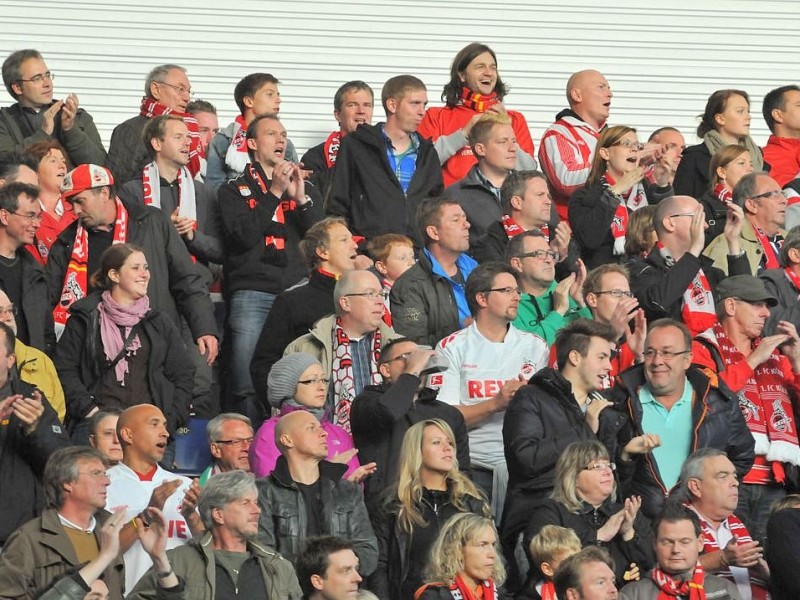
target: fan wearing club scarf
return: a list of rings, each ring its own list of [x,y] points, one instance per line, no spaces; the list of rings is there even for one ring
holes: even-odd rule
[[[251,73],[239,81],[234,90],[234,100],[241,113],[234,121],[215,135],[208,147],[208,163],[205,181],[212,189],[217,189],[227,181],[235,179],[243,174],[246,165],[250,162],[246,142],[247,129],[256,116],[267,114],[276,114],[280,112],[281,99],[278,87],[279,80],[269,73]],[[291,141],[287,140],[286,155],[287,161],[298,162],[297,153]]]
[[[634,258],[629,265],[631,288],[644,311],[649,322],[664,317],[682,320],[695,336],[716,323],[713,292],[726,275],[701,253],[704,242],[705,217],[702,206],[693,198],[686,196],[673,196],[658,204],[654,218],[654,226],[658,239],[655,249],[643,258]],[[733,275],[750,275],[750,269],[746,256],[740,250],[740,233],[743,223],[742,209],[734,205],[728,211],[724,235],[726,240],[728,270]]]
[[[697,199],[703,206],[708,227],[705,233],[706,247],[710,244],[715,238],[724,232],[725,220],[728,206],[733,203],[733,190],[744,175],[752,173],[754,169],[752,160],[746,147],[736,144],[720,147],[711,158],[710,169],[711,184],[709,189]]]
[[[638,141],[635,129],[624,126],[615,126],[603,130],[598,140],[592,163],[592,167],[585,186],[574,193],[569,200],[568,213],[574,236],[580,247],[581,256],[588,269],[612,262],[620,262],[624,256],[625,237],[630,213],[649,204],[656,204],[663,199],[673,195],[668,173],[660,170],[654,173],[661,178],[654,186],[646,180],[644,169],[639,163],[642,146]]]
[[[185,68],[174,64],[165,64],[153,68],[147,76],[144,87],[145,95],[142,99],[139,114],[118,125],[112,132],[106,164],[113,174],[115,180],[120,185],[141,175],[142,169],[150,160],[142,135],[144,128],[148,121],[154,117],[167,114],[173,114],[184,119],[189,129],[191,138],[189,152],[190,159],[187,167],[194,178],[201,172],[201,164],[206,158],[201,146],[198,122],[194,117],[186,113],[186,108],[193,94],[191,85]]]
[[[658,564],[640,580],[628,584],[621,589],[619,598],[623,600],[741,600],[741,596],[735,585],[731,582],[705,572],[698,558],[704,546],[702,529],[700,520],[696,513],[677,502],[669,502],[653,523],[656,555]]]
[[[449,186],[464,178],[477,161],[468,140],[471,129],[484,112],[490,112],[507,116],[511,121],[518,147],[516,169],[535,169],[537,165],[534,155],[534,145],[524,116],[518,112],[505,109],[503,101],[509,90],[498,73],[496,54],[489,46],[479,43],[472,43],[459,51],[452,62],[450,70],[450,80],[444,87],[441,98],[447,104],[443,107],[433,107],[428,109],[418,131],[421,136],[432,139],[441,164],[444,185]]]

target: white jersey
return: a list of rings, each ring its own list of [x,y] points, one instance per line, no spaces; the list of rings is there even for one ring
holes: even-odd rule
[[[167,549],[178,547],[188,542],[193,537],[186,522],[179,509],[185,494],[191,484],[191,480],[186,477],[174,474],[158,466],[151,481],[142,481],[136,473],[126,465],[121,463],[109,469],[108,473],[111,483],[108,490],[106,509],[111,513],[123,507],[126,511],[126,520],[130,520],[147,507],[154,489],[163,482],[180,479],[182,484],[166,501],[162,512],[167,523]],[[124,555],[125,575],[125,593],[129,592],[143,575],[152,565],[152,561],[137,539]]]
[[[549,350],[545,341],[537,335],[519,330],[511,324],[503,342],[498,343],[490,341],[479,332],[477,325],[473,324],[445,338],[437,344],[436,352],[446,357],[450,365],[446,372],[430,376],[428,386],[439,389],[438,399],[451,405],[474,405],[494,397],[507,380],[516,380],[520,374],[527,380],[536,372],[547,365]],[[505,411],[493,414],[479,425],[469,430],[470,453],[471,460],[477,467],[491,468],[505,461],[502,430]]]

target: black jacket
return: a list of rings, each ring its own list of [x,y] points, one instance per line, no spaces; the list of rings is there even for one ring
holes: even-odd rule
[[[310,274],[308,282],[286,290],[278,295],[269,312],[256,345],[250,365],[250,370],[255,392],[264,410],[268,413],[270,408],[267,399],[267,378],[272,367],[283,355],[285,349],[294,340],[307,333],[319,319],[334,312],[333,291],[337,280],[316,270]]]
[[[692,441],[689,453],[704,447],[712,447],[724,451],[735,466],[739,480],[751,469],[755,457],[753,437],[749,430],[739,407],[738,398],[714,373],[711,377],[704,371],[691,367],[685,373],[693,389],[692,406]],[[614,388],[605,392],[614,403],[615,408],[627,415],[627,422],[619,432],[617,443],[618,452],[616,461],[620,480],[620,496],[625,497],[636,494],[642,497],[642,510],[644,515],[651,519],[655,518],[672,490],[666,489],[652,454],[638,455],[626,464],[619,456],[621,450],[632,438],[643,434],[642,425],[642,408],[638,390],[646,384],[644,365],[636,365],[617,376]]]
[[[555,525],[571,529],[577,534],[583,547],[596,546],[605,548],[614,560],[616,578],[619,585],[623,584],[623,575],[631,563],[636,563],[642,573],[654,566],[655,562],[651,525],[649,521],[641,512],[637,513],[634,523],[634,538],[629,541],[623,541],[622,536],[617,534],[609,543],[598,541],[596,532],[615,514],[624,508],[624,504],[607,499],[597,510],[585,501],[578,513],[573,513],[562,504],[552,499],[548,499],[535,506],[523,539],[523,547],[528,548],[533,537],[546,525]]]
[[[705,274],[713,294],[718,284],[725,276],[723,271],[713,266],[713,261],[704,255],[697,257],[687,252],[671,267],[668,267],[659,250],[655,249],[645,259],[635,257],[628,265],[630,274],[630,286],[649,322],[666,317],[682,320],[681,314],[684,294],[701,268]],[[739,257],[728,257],[728,267],[731,275],[750,274],[750,267],[746,254]]]
[[[705,142],[687,147],[683,152],[672,184],[676,195],[686,195],[699,199],[710,187],[709,173],[710,169],[711,154]]]
[[[103,367],[107,359],[101,344],[98,305],[102,295],[95,291],[87,297],[74,303],[70,309],[71,316],[57,347],[54,361],[65,392],[68,422],[78,423],[96,406],[103,408],[102,398],[95,398],[93,391],[107,370]],[[194,367],[175,324],[161,312],[151,309],[140,322],[139,334],[146,336],[150,344],[148,363],[148,380],[151,399],[167,418],[169,431],[173,433],[188,422],[193,387]]]
[[[451,284],[443,277],[432,272],[432,263],[424,252],[419,255],[418,262],[402,274],[393,285],[390,296],[393,327],[398,334],[412,339],[418,343],[433,347],[443,338],[460,329],[458,309]]]
[[[766,546],[766,559],[769,565],[771,574],[770,591],[773,600],[795,600],[800,597],[800,553],[797,549],[797,541],[800,537],[800,511],[796,508],[787,508],[776,512],[770,517],[767,526],[767,534],[769,542]]]
[[[725,206],[716,196],[712,191],[706,190],[698,199],[704,210],[706,222],[709,226],[705,233],[705,240],[704,249],[716,238],[724,233],[724,231],[727,215],[727,210]]]
[[[366,577],[376,569],[378,551],[376,538],[370,523],[359,485],[341,479],[347,469],[347,465],[323,461],[319,462],[321,485],[321,501],[323,509],[321,526],[325,535],[339,536],[351,541],[360,560],[359,572]],[[276,550],[285,558],[294,563],[305,547],[307,536],[306,530],[307,510],[303,495],[291,477],[285,457],[280,456],[272,473],[267,477],[257,480],[259,506],[262,510],[259,519],[259,537],[262,543]]]
[[[137,115],[117,125],[112,132],[105,166],[111,170],[117,185],[121,185],[140,176],[144,166],[152,160],[149,155],[142,137],[143,130],[149,120],[146,116]]]
[[[478,173],[478,165],[474,164],[465,177],[449,186],[444,191],[444,195],[458,201],[465,213],[470,224],[469,236],[471,248],[487,233],[488,227],[501,219],[503,213],[500,202],[491,189],[483,183]]]
[[[226,292],[249,290],[278,294],[307,276],[307,268],[298,246],[306,231],[323,216],[322,201],[316,189],[306,181],[306,193],[313,201],[285,212],[285,224],[281,225],[274,220],[274,214],[282,200],[271,193],[263,194],[256,184],[251,182],[247,167],[245,173],[237,179],[227,182],[218,189],[219,207],[224,237],[226,259],[224,264]],[[275,244],[266,245],[264,238],[268,236],[285,237],[285,251],[276,250]],[[254,163],[266,187],[269,188],[270,182],[259,163]]]
[[[334,167],[328,168],[324,153],[324,146],[324,142],[309,149],[303,156],[301,160],[304,169],[311,170],[312,174],[310,180],[320,192],[323,200],[323,206],[327,206],[333,181]]]
[[[554,483],[554,469],[559,456],[569,444],[579,441],[598,439],[606,445],[613,457],[616,432],[624,421],[624,416],[609,408],[602,411],[598,433],[592,432],[580,407],[572,394],[571,385],[556,369],[545,368],[533,375],[528,384],[519,389],[510,402],[506,411],[503,424],[503,436],[506,460],[509,474],[509,496],[516,492],[534,493],[545,496],[552,490]]]
[[[208,291],[177,231],[167,215],[155,207],[126,203],[129,220],[127,241],[142,248],[146,257],[151,275],[148,291],[151,308],[163,312],[180,328],[181,324],[179,314],[185,318],[195,340],[204,335],[219,336]],[[78,223],[76,220],[61,233],[50,251],[46,267],[51,307],[55,307],[60,297],[65,276],[75,240]]]
[[[352,232],[369,239],[384,233],[401,233],[411,238],[417,247],[421,246],[416,220],[416,211],[421,199],[442,194],[443,185],[440,162],[432,143],[424,138],[420,138],[415,172],[405,194],[391,167],[387,155],[387,140],[382,131],[383,123],[373,125],[362,124],[343,139],[337,157],[330,197],[327,209],[330,214],[342,216],[346,219]]]
[[[52,312],[53,308],[49,301],[49,287],[45,272],[42,267],[24,247],[19,247],[16,253],[21,262],[21,280],[22,284],[21,293],[22,300],[17,319],[24,319],[29,339],[20,338],[23,343],[39,349],[52,356],[55,349],[56,340]]]
[[[365,481],[365,500],[368,508],[371,512],[387,488],[396,483],[398,475],[398,463],[403,437],[412,425],[433,418],[441,419],[448,423],[455,434],[457,459],[461,472],[468,472],[470,467],[469,438],[463,415],[454,407],[436,399],[438,392],[429,388],[423,388],[415,402],[414,397],[420,385],[420,379],[410,374],[402,374],[394,384],[385,383],[375,386],[368,386],[357,396],[352,405],[350,416],[351,430],[355,446],[359,449],[359,459],[362,464],[377,462],[378,470]]]
[[[579,244],[581,257],[588,271],[603,264],[619,262],[622,257],[613,253],[614,239],[610,228],[620,201],[599,182],[591,186],[578,189],[570,198],[568,208],[569,221],[572,228],[574,238]],[[672,187],[656,187],[643,182],[648,203],[656,204],[662,199],[673,195]]]
[[[779,321],[784,320],[793,323],[796,327],[800,327],[800,303],[798,299],[799,292],[788,278],[783,268],[776,269],[762,269],[758,275],[767,290],[777,298],[778,304],[770,309],[770,316],[764,326],[763,336],[774,335]]]
[[[44,411],[36,428],[31,435],[26,435],[22,428],[22,423],[16,415],[12,414],[0,423],[0,545],[4,544],[10,535],[18,528],[28,521],[39,515],[44,505],[44,497],[41,482],[46,462],[53,452],[69,445],[69,441],[59,421],[57,415],[45,397],[41,395]],[[13,368],[9,374],[12,393],[31,398],[35,387],[19,380]]]
[[[433,542],[436,538],[436,534],[449,519],[462,511],[455,507],[449,499],[445,500],[442,505],[433,505],[428,500],[430,494],[423,490],[423,498],[417,505],[423,518],[427,523],[426,527],[415,526],[414,534],[410,534],[400,526],[397,517],[400,503],[396,501],[387,506],[382,506],[373,519],[373,525],[378,541],[379,552],[377,569],[369,580],[369,589],[382,600],[411,600],[414,592],[424,583],[421,578],[409,580],[409,569],[412,562],[419,566],[421,571],[427,561],[427,551],[422,555],[410,556],[413,536],[424,532],[425,538]],[[466,512],[486,517],[489,510],[484,501],[472,496],[465,496]],[[396,499],[396,484],[393,490]]]

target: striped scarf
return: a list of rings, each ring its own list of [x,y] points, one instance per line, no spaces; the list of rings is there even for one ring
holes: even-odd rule
[[[140,107],[140,115],[149,119],[155,117],[169,114],[177,116],[182,118],[188,127],[190,136],[190,161],[187,166],[193,177],[197,176],[201,169],[202,160],[205,158],[201,143],[198,122],[193,116],[186,113],[181,113],[173,110],[150,97],[143,97]]]
[[[235,130],[230,144],[226,152],[225,163],[228,168],[237,175],[243,173],[246,166],[249,162],[249,157],[246,142],[247,125],[245,123],[244,117],[240,115],[235,118]]]
[[[612,220],[611,227],[611,231],[614,241],[613,254],[616,256],[624,255],[624,246],[630,212],[637,210],[648,204],[645,193],[644,187],[640,182],[636,184],[628,191],[620,195],[611,191],[611,188],[616,182],[609,172],[607,172],[600,177],[600,182],[603,188],[611,193],[619,202]]]
[[[485,112],[486,110],[500,101],[495,91],[488,95],[484,95],[476,92],[474,92],[464,85],[462,88],[460,99],[462,105],[467,108],[474,110],[479,113]]]
[[[698,335],[713,326],[717,321],[714,300],[710,285],[702,269],[699,269],[696,275],[683,294],[681,313],[682,319],[693,335]],[[660,241],[656,246],[664,259],[666,265],[671,268],[676,262],[670,251]]]
[[[274,264],[283,265],[287,264],[285,254],[285,226],[287,213],[296,209],[296,204],[294,200],[280,200],[275,210],[272,218],[273,224],[272,231],[265,236],[264,242],[267,247],[272,246],[279,255]],[[249,163],[246,168],[243,177],[247,183],[238,185],[240,195],[244,197],[250,209],[254,210],[261,199],[268,201],[269,189],[264,180],[265,175],[259,163]],[[259,198],[253,195],[260,192]]]
[[[677,579],[672,575],[665,572],[657,565],[653,569],[650,574],[653,581],[658,587],[660,592],[655,600],[668,600],[672,598],[688,597],[688,600],[705,600],[706,596],[704,588],[704,571],[699,561],[695,567],[691,580],[685,580]]]
[[[501,220],[505,233],[509,239],[526,231],[519,225],[515,221],[510,215],[504,214]],[[549,225],[545,224],[539,228],[539,229],[549,244],[550,238]]]

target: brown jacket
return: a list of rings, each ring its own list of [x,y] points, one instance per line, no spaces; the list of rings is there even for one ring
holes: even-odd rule
[[[40,517],[30,520],[11,535],[7,541],[0,556],[0,599],[34,599],[61,577],[81,567],[78,563],[75,551],[59,520],[56,509],[45,509]],[[123,596],[124,569],[122,557],[120,555],[106,570],[104,579],[110,591],[109,599],[122,600]],[[94,533],[100,545],[100,527],[111,514],[101,509],[96,515],[97,523]]]

